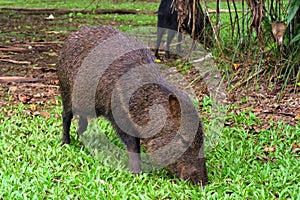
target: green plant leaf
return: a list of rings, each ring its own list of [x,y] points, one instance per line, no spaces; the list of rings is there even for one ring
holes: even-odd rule
[[[297,12],[300,6],[300,1],[298,0],[292,0],[292,1],[288,9],[288,17],[287,24],[289,24],[295,16],[295,15]]]
[[[298,34],[294,37],[293,38],[290,43],[291,44],[296,42],[300,40],[300,33]]]

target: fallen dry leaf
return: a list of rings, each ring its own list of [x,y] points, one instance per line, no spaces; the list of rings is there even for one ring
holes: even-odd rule
[[[236,71],[240,66],[241,68],[242,64],[236,63],[234,63],[233,66]]]
[[[264,152],[271,152],[272,153],[276,151],[276,146],[272,146],[274,147],[264,147]]]
[[[300,142],[298,145],[295,143],[292,144],[293,148],[300,148]]]
[[[253,108],[252,111],[254,113],[259,113],[263,111],[263,109],[261,108]]]
[[[300,142],[299,144],[293,143],[292,146],[292,153],[295,154],[299,153],[300,151]]]
[[[40,113],[43,117],[48,118],[51,116],[50,114],[45,112],[42,112]]]
[[[36,116],[40,115],[40,112],[39,111],[35,111],[31,114],[34,116]]]
[[[35,104],[31,104],[30,107],[31,111],[36,111],[37,110],[37,106]]]
[[[32,99],[32,95],[29,95],[23,94],[22,93],[18,95],[18,99],[23,103],[27,103],[28,102]]]
[[[299,107],[295,109],[295,115],[296,113],[295,119],[299,120],[300,118],[300,107]]]
[[[268,120],[273,120],[273,116],[271,115],[267,115],[266,118]]]
[[[17,91],[18,87],[14,86],[10,86],[9,89],[10,92],[15,93],[13,92]]]

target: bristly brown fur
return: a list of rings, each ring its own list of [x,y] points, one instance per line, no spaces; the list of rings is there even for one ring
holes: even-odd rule
[[[113,35],[121,32],[112,27],[100,25],[96,27],[85,27],[76,32],[72,33],[67,39],[61,53],[57,67],[63,104],[63,143],[70,143],[70,138],[69,134],[71,121],[73,114],[80,114],[84,112],[76,112],[84,110],[87,105],[83,104],[76,107],[72,107],[72,95],[75,78],[83,61],[94,48]],[[150,120],[149,108],[154,105],[161,105],[165,110],[167,115],[166,122],[160,132],[155,135],[148,138],[141,138],[147,148],[150,155],[154,151],[169,143],[176,135],[182,119],[179,101],[173,92],[175,87],[166,82],[162,77],[158,76],[161,80],[160,84],[150,83],[144,85],[134,92],[130,98],[128,118],[138,126],[144,126],[148,124]],[[129,154],[129,162],[130,168],[133,173],[139,173],[141,170],[139,154],[131,154],[140,152],[140,138],[132,136],[121,129],[116,122],[113,115],[111,105],[113,91],[119,79],[130,70],[136,67],[144,64],[155,63],[151,53],[146,47],[141,49],[133,50],[120,56],[110,64],[99,79],[95,99],[95,109],[97,116],[103,116],[109,120],[126,146]],[[202,182],[202,186],[208,183],[205,163],[205,159],[199,157],[199,151],[203,146],[203,134],[202,125],[200,122],[196,136],[192,143],[184,154],[174,163],[167,166],[170,171],[182,178],[190,181],[196,184]],[[88,116],[80,115],[78,133],[80,134],[86,130]],[[177,145],[185,145],[185,139],[181,138]],[[120,106],[126,105],[122,100]],[[157,157],[153,156],[153,160],[157,160]],[[188,98],[188,96],[184,96],[180,98]],[[155,155],[160,157],[165,155]],[[184,125],[189,127],[189,124]],[[87,89],[83,87],[82,90]]]

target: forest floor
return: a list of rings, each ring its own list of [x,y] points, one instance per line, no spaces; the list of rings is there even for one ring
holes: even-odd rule
[[[47,15],[43,14],[39,15],[35,14],[31,15],[8,11],[2,11],[0,15],[0,107],[10,104],[18,104],[21,102],[25,104],[35,104],[46,105],[50,101],[57,101],[56,97],[60,95],[55,65],[57,61],[64,39],[71,30],[76,30],[80,24],[84,24],[84,19],[76,20],[77,19],[69,20],[63,15],[57,16],[55,20],[46,20]],[[287,124],[294,125],[297,123],[300,117],[300,102],[299,87],[295,89],[295,84],[287,85],[286,89],[281,93],[281,98],[278,98],[282,88],[282,83],[275,84],[271,87],[266,81],[251,83],[251,81],[246,85],[242,85],[231,92],[227,92],[226,99],[226,104],[237,105],[231,112],[238,114],[246,110],[250,111],[260,118],[261,123],[253,125],[253,127],[245,127],[245,129],[250,129],[255,131],[258,129],[268,129],[271,119],[276,123],[282,121]],[[193,81],[193,88],[196,92],[200,102],[205,94],[202,81]],[[188,80],[193,80],[197,75],[196,71],[190,70],[186,75]],[[104,23],[100,18],[95,18],[91,20],[96,24]],[[34,108],[26,112],[38,113],[39,111]],[[229,119],[225,124],[230,126],[231,123]],[[111,21],[112,24],[120,23]]]

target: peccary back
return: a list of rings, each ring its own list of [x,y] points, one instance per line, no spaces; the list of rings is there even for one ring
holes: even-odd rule
[[[130,38],[116,29],[109,26],[100,25],[96,27],[85,27],[76,32],[70,34],[66,41],[61,53],[57,66],[63,105],[63,132],[62,143],[70,143],[70,135],[69,135],[71,120],[74,114],[79,115],[79,122],[78,135],[82,134],[86,130],[88,123],[87,118],[102,116],[109,120],[124,143],[128,152],[130,170],[134,173],[141,172],[140,149],[140,139],[144,143],[152,159],[158,163],[165,166],[173,173],[186,180],[204,185],[208,184],[203,148],[203,130],[199,117],[192,103],[186,94],[167,82],[159,73],[149,50],[140,42]]]

